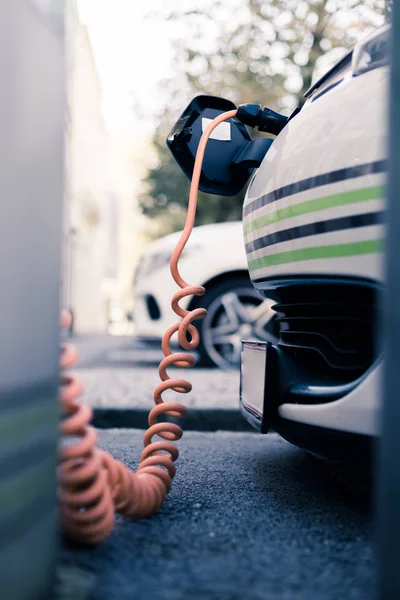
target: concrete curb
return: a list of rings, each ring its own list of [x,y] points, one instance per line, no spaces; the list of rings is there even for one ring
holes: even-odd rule
[[[256,432],[242,416],[239,410],[235,409],[205,409],[191,408],[184,419],[165,418],[164,421],[175,422],[181,425],[184,430],[201,431],[216,431],[220,430],[229,431]],[[100,429],[121,428],[147,429],[148,425],[148,410],[137,408],[106,408],[94,407],[92,423],[96,427]]]

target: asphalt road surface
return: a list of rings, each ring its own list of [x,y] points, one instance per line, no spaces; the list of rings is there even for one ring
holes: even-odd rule
[[[235,600],[282,600],[375,599],[375,569],[373,551],[373,523],[369,480],[318,461],[274,435],[262,436],[254,432],[222,431],[195,431],[190,427],[179,443],[180,454],[173,486],[165,504],[157,515],[149,519],[131,522],[118,517],[117,526],[110,538],[92,550],[64,544],[58,574],[58,600],[182,600],[186,599]],[[115,340],[115,347],[96,354],[79,371],[86,384],[86,397],[95,407],[100,401],[107,406],[107,381],[115,394],[108,400],[121,407],[151,400],[151,381],[158,358],[137,350],[125,339],[121,345]],[[197,394],[192,405],[218,403],[237,408],[237,372],[222,373],[216,370],[199,370]],[[100,432],[100,445],[132,468],[136,468],[144,433],[139,429],[108,429]],[[141,373],[142,383],[135,389],[134,382]],[[118,361],[109,360],[114,357],[120,352]],[[195,370],[190,379],[196,380]]]

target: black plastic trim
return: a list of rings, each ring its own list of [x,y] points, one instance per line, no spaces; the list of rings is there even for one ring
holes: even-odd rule
[[[305,92],[304,97],[308,98],[312,93],[314,91],[332,75],[337,71],[344,67],[344,66],[351,65],[352,60],[353,48],[343,57],[321,77]]]
[[[338,80],[329,85],[320,92],[313,97],[311,101],[311,102],[315,102],[318,99],[324,95],[329,92],[343,82],[344,78],[342,78]]]
[[[370,461],[373,455],[376,438],[371,436],[355,433],[335,430],[293,421],[279,417],[274,424],[274,430],[291,443],[308,451],[327,458],[357,463]]]
[[[281,288],[304,285],[312,285],[339,284],[359,286],[368,286],[377,290],[382,291],[382,284],[376,280],[364,277],[359,277],[336,275],[301,274],[295,276],[291,275],[283,276],[277,278],[276,276],[259,278],[251,281],[259,291],[264,293],[268,298],[275,299],[279,299],[277,291]]]
[[[373,280],[329,276],[291,277],[255,282],[255,287],[266,297],[277,302],[273,307],[276,312],[275,324],[280,333],[276,333],[279,347],[294,360],[294,367],[290,371],[299,370],[298,376],[294,382],[311,386],[325,384],[329,386],[347,384],[363,375],[383,351],[379,346],[377,332],[381,303],[380,298],[384,291],[383,285]]]
[[[161,317],[161,313],[159,305],[157,301],[153,295],[149,294],[148,293],[145,297],[145,301],[148,314],[151,320],[156,321],[160,319]]]
[[[338,400],[344,397],[350,393],[355,389],[378,367],[381,362],[381,357],[378,357],[369,368],[359,377],[354,380],[344,384],[334,385],[311,385],[303,383],[296,383],[290,388],[281,402],[281,404],[295,403],[296,404],[324,404]]]

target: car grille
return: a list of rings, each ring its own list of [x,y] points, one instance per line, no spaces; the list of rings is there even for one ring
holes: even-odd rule
[[[322,376],[329,376],[335,380],[350,381],[363,374],[373,362],[376,355],[376,338],[377,306],[378,302],[376,290],[366,285],[320,285],[316,286],[295,286],[280,292],[281,302],[273,307],[277,312],[277,322],[279,326],[279,345],[284,351],[289,353],[310,373]]]

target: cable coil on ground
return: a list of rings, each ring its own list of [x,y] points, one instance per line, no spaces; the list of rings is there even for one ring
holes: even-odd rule
[[[60,461],[58,469],[58,493],[61,527],[65,536],[74,541],[90,544],[98,543],[107,537],[114,527],[115,512],[130,518],[150,516],[161,507],[170,489],[175,472],[175,463],[179,453],[174,443],[182,437],[182,430],[179,425],[169,422],[158,422],[159,416],[184,417],[187,411],[185,406],[177,402],[165,402],[161,395],[167,390],[183,393],[191,392],[192,384],[184,378],[170,378],[166,370],[171,366],[186,368],[194,366],[195,358],[189,351],[196,349],[200,340],[198,332],[192,323],[206,315],[205,309],[198,308],[188,312],[178,304],[184,297],[204,294],[205,290],[202,286],[189,285],[179,274],[178,262],[194,225],[201,166],[207,141],[212,131],[219,123],[236,115],[236,110],[222,114],[212,121],[203,134],[197,152],[190,191],[188,210],[185,227],[171,258],[171,274],[180,289],[173,296],[171,304],[174,311],[182,320],[168,328],[162,339],[162,348],[164,355],[158,370],[161,381],[154,391],[154,406],[149,414],[149,427],[144,436],[144,447],[137,472],[133,472],[109,454],[96,447],[97,433],[91,425],[92,408],[77,400],[83,391],[83,387],[78,378],[63,372],[61,376],[60,400],[62,416],[60,427],[61,436]],[[60,358],[60,369],[69,369],[77,360],[76,348],[69,344],[62,344]],[[183,352],[171,353],[170,339],[176,332]],[[62,314],[62,326],[68,326],[68,316]],[[153,442],[153,436],[158,436],[162,440]]]

